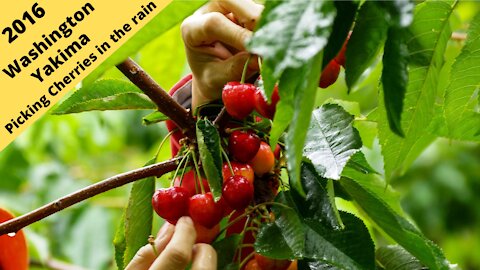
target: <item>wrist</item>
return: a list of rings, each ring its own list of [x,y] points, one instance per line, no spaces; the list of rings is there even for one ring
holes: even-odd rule
[[[198,82],[194,77],[192,80],[192,112],[195,113],[196,109],[200,106],[210,102],[214,99],[208,97],[204,95],[204,91],[200,86]]]

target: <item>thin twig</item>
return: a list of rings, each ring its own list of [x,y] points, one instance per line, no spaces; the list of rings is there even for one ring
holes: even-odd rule
[[[221,135],[223,136],[227,135],[225,133],[225,127],[226,125],[231,119],[230,115],[227,113],[225,107],[223,107],[219,114],[217,116],[213,123],[218,129]]]
[[[182,131],[191,141],[195,141],[196,136],[195,131],[195,122],[190,112],[183,107],[177,102],[152,78],[137,64],[130,58],[117,65],[117,68],[132,82],[152,100],[157,106],[159,111],[168,117],[178,125]]]
[[[0,235],[11,233],[14,233],[31,224],[41,220],[49,216],[66,208],[102,193],[129,183],[149,177],[154,176],[160,177],[161,176],[176,169],[179,161],[182,157],[178,157],[164,162],[158,163],[137,169],[117,175],[111,177],[84,188],[34,210],[31,212],[5,222],[0,224]]]

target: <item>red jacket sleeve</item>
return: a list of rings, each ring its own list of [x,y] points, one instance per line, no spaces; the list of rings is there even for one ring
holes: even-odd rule
[[[169,94],[178,102],[183,106],[187,108],[191,108],[191,87],[192,75],[190,74],[183,78],[170,89]],[[179,140],[186,136],[179,130],[172,134],[170,141],[172,153],[172,156],[176,156],[180,148]],[[169,132],[170,132],[178,128],[176,124],[172,120],[167,120],[166,125]]]

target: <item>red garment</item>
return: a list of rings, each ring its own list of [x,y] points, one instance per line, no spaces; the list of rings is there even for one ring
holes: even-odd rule
[[[172,157],[176,156],[180,148],[179,140],[185,136],[181,131],[177,131],[172,134],[170,140],[172,155]],[[192,79],[192,74],[189,74],[183,78],[178,82],[169,90],[169,94],[172,96],[179,90],[184,88],[186,84],[190,82]],[[178,128],[174,122],[170,120],[167,120],[166,123],[168,131],[170,132],[175,129]],[[191,88],[190,90],[190,95],[191,93]]]

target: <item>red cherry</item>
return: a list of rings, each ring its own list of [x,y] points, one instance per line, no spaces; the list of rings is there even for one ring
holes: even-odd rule
[[[290,265],[287,270],[298,270],[298,266],[297,265],[298,261],[296,260],[294,260]]]
[[[231,208],[225,200],[223,196],[222,196],[218,202],[219,205],[220,203],[222,210],[223,208],[223,217],[229,216],[235,209]]]
[[[261,91],[257,89],[255,93],[255,108],[258,113],[264,117],[269,119],[273,119],[278,101],[280,99],[277,86],[275,86],[271,98],[271,103],[269,104],[267,103],[267,99],[266,99]]]
[[[222,93],[222,99],[225,106],[227,112],[233,117],[237,119],[241,120],[248,116],[252,112],[254,108],[254,98],[256,87],[252,84],[244,83],[246,84],[241,84],[238,82],[228,82],[224,87]]]
[[[222,219],[223,215],[223,209],[221,203],[215,203],[214,199],[210,191],[209,193],[195,195],[189,199],[188,206],[188,211],[190,216],[194,222],[199,224],[209,229],[214,227]]]
[[[281,149],[280,145],[278,143],[275,147],[274,154],[275,158],[278,160],[280,159]]]
[[[189,193],[185,188],[181,187],[171,187],[164,189],[160,189],[155,192],[152,198],[152,204],[155,211],[158,215],[173,224],[177,224],[176,223],[180,217],[187,215]]]
[[[347,49],[347,44],[349,40],[351,33],[352,32],[350,32],[347,37],[341,49],[334,59],[337,64],[343,66],[345,69],[346,58],[345,54]]]
[[[199,180],[196,177],[196,175],[193,170],[191,170],[183,175],[183,181],[180,176],[176,177],[174,182],[174,186],[180,186],[180,182],[181,182],[181,186],[185,188],[188,192],[190,197],[201,192],[201,188],[202,187],[198,186],[198,193],[197,191],[196,184],[195,182]],[[203,178],[202,181],[204,188],[205,192],[209,192],[210,190],[207,179]]]
[[[271,149],[269,145],[265,142],[261,141],[260,147],[258,151],[252,160],[248,163],[252,166],[255,173],[260,176],[271,171],[273,168],[275,164],[275,159],[274,154]]]
[[[286,260],[282,260],[272,259],[264,256],[257,253],[255,253],[255,259],[262,270],[285,270],[290,266],[291,262],[292,261]]]
[[[253,183],[254,179],[254,172],[252,168],[249,164],[239,163],[240,162],[231,161],[230,163],[233,171],[233,175],[240,175],[245,177],[249,182]],[[222,171],[224,182],[231,176],[232,176],[232,173],[229,166],[227,162],[224,162],[223,166]]]
[[[214,228],[209,229],[199,224],[194,223],[194,225],[196,232],[196,239],[195,243],[202,243],[211,244],[213,240],[215,240],[216,237],[220,230],[220,225],[218,224],[213,227]]]
[[[331,85],[337,80],[340,70],[340,65],[335,62],[335,60],[333,60],[329,62],[329,63],[322,72],[320,79],[319,86],[322,88],[326,88]]]
[[[346,46],[344,45],[337,56],[333,59],[338,65],[345,67],[346,58],[345,55],[346,50]]]
[[[239,219],[236,223],[230,224],[232,225],[228,227],[226,231],[226,235],[227,237],[232,235],[233,234],[240,234],[243,230],[247,221],[247,217],[245,216]],[[240,217],[240,216],[244,214],[244,211],[237,211],[229,218],[228,222],[229,224],[233,221]]]
[[[5,270],[25,270],[29,269],[29,256],[27,242],[24,232],[21,230],[12,235],[5,234],[0,236],[0,269]],[[14,216],[8,211],[4,209],[0,208],[0,223],[5,222],[14,218]]]
[[[251,160],[256,154],[259,149],[261,140],[255,133],[249,130],[245,131],[235,130],[230,134],[229,141],[229,150],[231,155],[237,160],[241,162],[245,163]]]
[[[245,209],[250,203],[253,200],[254,192],[253,184],[243,176],[235,175],[228,178],[223,187],[222,194],[227,204],[234,209],[238,210]]]
[[[262,270],[255,259],[251,259],[246,265],[244,269],[245,270]]]

